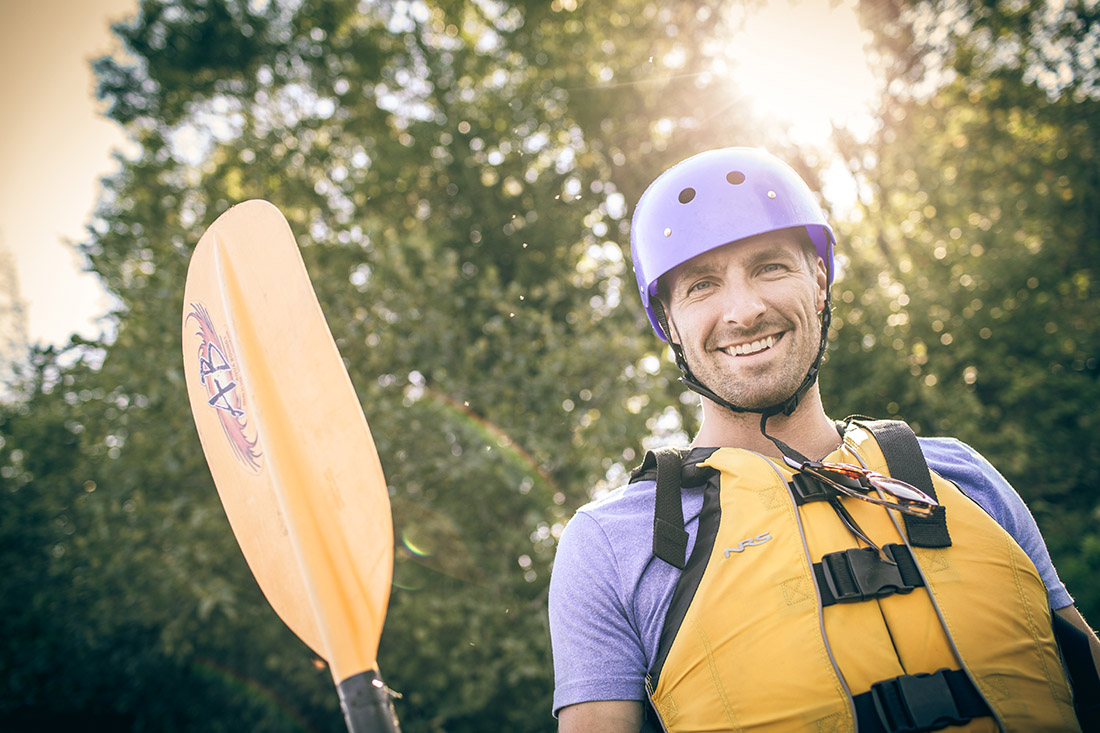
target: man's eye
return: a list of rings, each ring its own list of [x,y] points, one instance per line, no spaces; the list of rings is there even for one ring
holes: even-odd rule
[[[708,281],[701,281],[695,283],[689,288],[688,293],[694,293],[709,288],[712,284]]]
[[[778,263],[770,263],[762,266],[762,272],[769,273],[773,273],[781,271],[786,269],[785,265]]]

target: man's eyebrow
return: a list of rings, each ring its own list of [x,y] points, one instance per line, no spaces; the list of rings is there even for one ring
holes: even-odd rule
[[[799,259],[798,255],[787,248],[775,247],[769,247],[761,249],[750,254],[746,264],[751,265],[758,265],[764,262],[777,260],[788,261],[794,261]]]
[[[709,261],[708,262],[692,263],[686,263],[678,274],[680,278],[691,277],[697,277],[701,275],[711,274],[722,269],[716,263]]]
[[[713,274],[721,269],[714,262],[689,263],[684,263],[673,277],[669,278],[667,284],[669,287],[668,292],[673,293],[686,282],[692,281],[698,278]]]

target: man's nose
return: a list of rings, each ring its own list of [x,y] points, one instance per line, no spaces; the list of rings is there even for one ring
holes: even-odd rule
[[[744,328],[752,328],[767,309],[762,298],[752,286],[731,288],[726,295],[726,300],[724,304],[723,319],[726,323]]]

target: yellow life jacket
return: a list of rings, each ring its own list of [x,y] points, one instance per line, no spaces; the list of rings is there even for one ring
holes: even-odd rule
[[[1053,632],[1047,590],[1033,563],[1010,535],[957,487],[933,473],[931,480],[950,527],[949,547],[920,547],[909,541],[895,513],[853,497],[841,501],[863,531],[881,547],[893,543],[897,558],[909,559],[906,582],[889,581],[901,592],[849,602],[830,602],[852,584],[827,568],[879,557],[872,549],[850,551],[861,545],[827,500],[798,502],[793,470],[750,451],[721,447],[698,465],[718,470],[720,478],[706,488],[696,545],[672,600],[656,666],[649,679],[650,701],[668,732],[918,730],[950,724],[967,731],[1079,731],[1070,690]],[[848,430],[843,446],[825,460],[859,465],[888,475],[887,463],[872,433],[858,425]]]

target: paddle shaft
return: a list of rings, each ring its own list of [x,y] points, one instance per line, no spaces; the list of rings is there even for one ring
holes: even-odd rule
[[[337,687],[346,724],[350,733],[401,733],[392,702],[392,695],[374,669],[353,676],[339,683]]]

